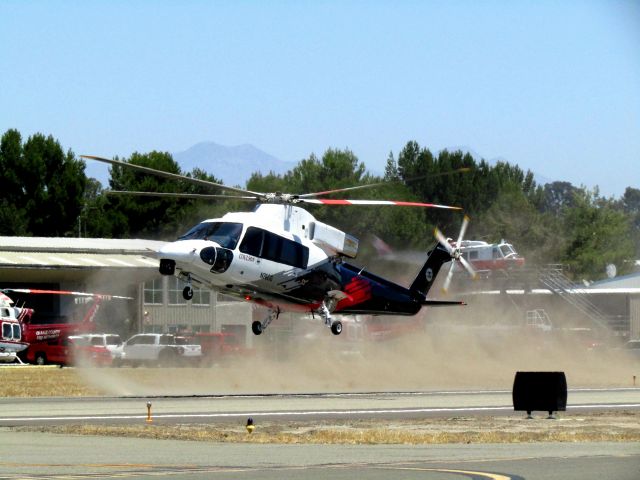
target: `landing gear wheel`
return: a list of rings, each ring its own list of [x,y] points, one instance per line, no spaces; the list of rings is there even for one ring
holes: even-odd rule
[[[260,335],[263,331],[262,323],[258,321],[254,321],[252,324],[252,330],[255,335]]]
[[[340,321],[336,321],[331,324],[331,332],[335,335],[339,335],[342,331],[342,324]]]
[[[193,289],[191,286],[186,286],[183,290],[183,298],[186,300],[190,300],[192,299],[194,294]]]

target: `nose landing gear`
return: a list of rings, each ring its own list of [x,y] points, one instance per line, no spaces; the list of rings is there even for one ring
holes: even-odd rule
[[[185,300],[190,300],[192,299],[194,294],[192,285],[191,280],[191,276],[189,275],[191,274],[187,275],[187,284],[184,288],[182,293]]]
[[[189,285],[184,288],[182,293],[185,300],[190,300],[193,298],[193,294],[194,295],[192,286]]]

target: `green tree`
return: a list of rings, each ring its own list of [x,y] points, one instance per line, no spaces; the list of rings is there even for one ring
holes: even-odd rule
[[[25,235],[29,234],[26,207],[26,200],[20,179],[24,172],[22,165],[22,137],[16,129],[9,129],[2,137],[0,144],[0,173],[2,180],[2,197],[0,197],[0,233],[4,235]]]
[[[553,263],[560,257],[564,245],[563,237],[557,234],[563,225],[558,218],[551,215],[539,212],[522,191],[515,189],[502,191],[487,210],[478,214],[472,227],[471,231],[477,238],[481,238],[491,243],[497,242],[503,239],[513,244],[520,255],[524,256],[530,265]]]
[[[640,189],[629,187],[627,187],[621,201],[621,205],[623,210],[629,217],[631,224],[632,236],[635,246],[635,258],[640,258]]]
[[[93,204],[97,210],[108,216],[109,220],[100,224],[114,237],[131,236],[171,240],[183,233],[194,224],[206,218],[215,217],[217,213],[223,214],[227,205],[224,200],[197,200],[174,197],[157,197],[123,194],[121,195],[109,195],[107,201],[96,199]],[[174,180],[116,165],[110,169],[110,190],[133,192],[185,193],[210,194],[221,193],[214,187],[209,188],[201,185],[195,185],[185,180]],[[196,169],[185,175],[169,153],[153,151],[146,154],[135,153],[123,161],[178,175],[183,175],[220,184],[219,180],[200,169]]]
[[[76,230],[76,222],[81,208],[86,182],[84,162],[76,159],[71,151],[65,153],[59,143],[51,136],[46,137],[38,133],[28,138],[26,142],[22,143],[20,134],[15,130],[9,130],[3,135],[0,147],[0,166],[3,176],[3,198],[0,204],[0,217],[3,221],[1,228],[4,234],[47,236],[62,236],[73,235]]]
[[[558,215],[565,209],[573,207],[575,205],[576,197],[580,190],[569,182],[556,181],[544,185],[543,192],[543,197],[541,207],[542,211],[549,212]]]
[[[606,266],[611,263],[615,265],[620,273],[628,272],[630,268],[628,260],[634,257],[634,245],[631,238],[629,217],[614,206],[613,202],[601,198],[595,193],[581,189],[574,195],[573,206],[565,209],[564,219],[567,242],[562,259],[563,263],[569,265],[572,276],[576,279],[596,280],[604,277]]]

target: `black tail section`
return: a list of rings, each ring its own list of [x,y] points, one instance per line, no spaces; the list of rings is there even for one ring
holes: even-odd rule
[[[452,260],[448,251],[438,242],[430,252],[426,262],[411,285],[410,287],[410,291],[422,296],[425,297],[433,284],[440,269],[443,264]]]

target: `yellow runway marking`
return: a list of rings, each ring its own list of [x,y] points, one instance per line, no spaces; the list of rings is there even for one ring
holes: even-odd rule
[[[456,475],[461,475],[468,476],[475,479],[478,478],[484,478],[492,480],[508,480],[519,479],[519,476],[507,476],[500,474],[486,472],[470,471],[452,469],[434,468],[408,467],[380,467],[383,468],[387,468],[395,470],[418,471],[444,473],[450,473]]]

